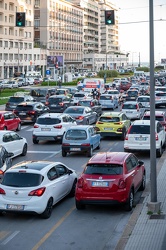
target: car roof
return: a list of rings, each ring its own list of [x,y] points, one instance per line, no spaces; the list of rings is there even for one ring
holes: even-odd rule
[[[66,115],[67,114],[61,113],[48,113],[50,112],[43,114],[39,116],[39,118],[43,118],[47,117],[56,118]]]
[[[54,94],[56,95],[52,95],[48,98],[50,99],[51,98],[66,98],[66,96],[64,95],[58,95]]]
[[[155,111],[155,115],[161,115],[161,116],[165,114],[165,111]],[[150,116],[150,111],[146,111],[144,114],[144,116]]]
[[[122,104],[138,104],[138,102],[136,101],[127,101]]]
[[[20,103],[16,106],[23,106],[21,105],[27,106],[25,105],[30,105],[43,104],[40,102],[29,101],[25,101]]]
[[[151,125],[150,120],[135,120],[132,124],[131,126],[136,125],[150,125],[150,123]],[[155,124],[156,124],[159,122],[155,120]]]
[[[116,116],[120,116],[120,115],[124,113],[119,111],[118,111],[115,111],[111,112],[103,112],[102,116],[101,114],[102,118],[104,116],[111,116],[115,117]]]
[[[124,160],[132,153],[120,152],[100,152],[98,153],[97,153],[89,160],[87,164],[98,163],[100,164],[105,163],[109,163],[107,164],[111,163],[118,164],[123,164]]]
[[[0,130],[0,136],[10,132],[17,133],[15,131],[7,130]]]
[[[74,126],[70,126],[67,130],[67,131],[72,129],[77,130],[87,130],[89,128],[95,127],[92,125],[82,125],[76,126],[78,125],[72,125]]]

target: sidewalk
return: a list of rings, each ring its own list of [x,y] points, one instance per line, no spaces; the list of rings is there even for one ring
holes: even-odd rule
[[[133,212],[125,229],[122,236],[117,245],[115,249],[116,250],[165,250],[166,248],[166,152],[165,150],[157,165],[157,201],[162,203],[160,208],[161,212],[159,215],[155,214],[151,215],[147,215],[148,211],[147,203],[150,202],[151,197],[150,194],[150,184],[149,182],[145,190],[142,195],[141,199],[142,203],[137,204],[136,208],[134,208]]]

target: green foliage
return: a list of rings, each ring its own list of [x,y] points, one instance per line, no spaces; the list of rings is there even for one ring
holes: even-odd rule
[[[55,81],[53,82],[43,82],[42,81],[41,86],[55,86],[53,87],[58,86],[59,86],[59,83]],[[76,81],[62,83],[61,87],[62,86],[76,86],[78,81],[79,80],[74,80]]]
[[[137,67],[136,71],[140,71],[149,72],[150,70],[150,68],[148,67]]]
[[[164,69],[164,66],[160,65],[157,65],[155,68],[155,70],[160,70]]]
[[[118,77],[118,73],[119,74],[116,70],[102,70],[98,72],[98,77],[104,78],[104,77],[106,73],[106,77],[108,78],[113,77]]]

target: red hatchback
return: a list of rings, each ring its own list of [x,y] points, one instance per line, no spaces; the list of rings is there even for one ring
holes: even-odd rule
[[[96,204],[124,204],[126,210],[131,211],[133,206],[134,194],[139,190],[144,190],[146,183],[146,175],[145,171],[144,162],[139,160],[135,155],[131,153],[119,152],[102,152],[98,153],[91,158],[86,165],[83,172],[78,180],[76,188],[75,200],[77,209],[81,209],[85,208],[85,205]]]
[[[17,131],[21,130],[21,121],[19,117],[15,115],[12,111],[0,111],[0,130],[8,130]]]

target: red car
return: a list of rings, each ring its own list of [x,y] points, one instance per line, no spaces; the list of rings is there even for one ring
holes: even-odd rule
[[[0,111],[0,130],[10,130],[17,131],[21,130],[21,121],[19,117],[15,115],[12,111]]]
[[[166,111],[160,111],[156,110],[155,113],[155,120],[158,120],[164,127],[166,132]],[[146,120],[150,120],[150,111],[146,111],[144,114],[143,118],[141,119]]]
[[[144,190],[146,183],[146,174],[144,164],[144,162],[139,160],[135,155],[131,153],[119,152],[100,152],[93,156],[88,162],[85,167],[83,172],[78,180],[76,187],[76,192],[75,196],[76,208],[79,210],[85,208],[85,205],[96,204],[124,204],[125,210],[130,211],[132,210],[134,198],[134,194],[139,190]]]

